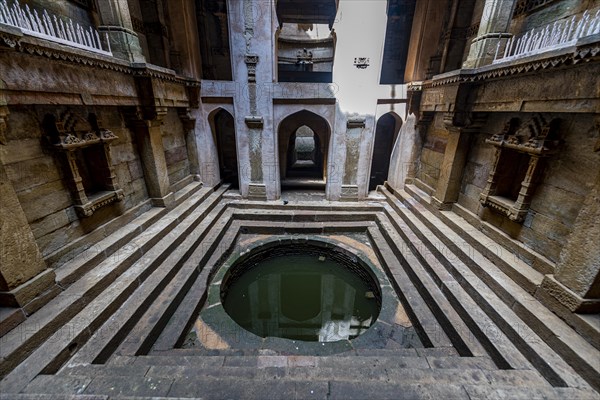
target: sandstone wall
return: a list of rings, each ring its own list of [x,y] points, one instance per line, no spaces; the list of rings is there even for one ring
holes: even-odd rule
[[[163,135],[163,143],[169,178],[171,185],[171,190],[175,191],[178,189],[173,185],[190,175],[190,168],[187,156],[187,151],[184,131],[181,121],[175,109],[169,109],[164,121],[162,129]]]
[[[564,142],[558,153],[548,159],[540,182],[535,191],[529,213],[522,224],[516,223],[501,215],[481,206],[479,202],[479,195],[486,185],[495,150],[493,146],[485,143],[485,139],[501,131],[506,121],[516,116],[525,122],[530,114],[519,114],[504,113],[491,115],[481,133],[472,136],[469,155],[463,176],[459,204],[465,207],[542,254],[556,262],[563,246],[572,229],[585,198],[591,189],[600,171],[600,154],[593,151],[600,135],[592,115],[556,114],[551,116],[563,119],[560,129]]]
[[[96,211],[90,218],[79,218],[75,211],[73,199],[65,178],[66,171],[61,154],[45,144],[42,121],[47,113],[58,114],[65,110],[60,107],[38,106],[22,106],[10,108],[10,114],[6,136],[8,141],[6,146],[0,146],[0,156],[16,192],[43,256],[47,257],[55,251],[145,201],[148,197],[135,141],[119,113],[113,108],[96,108],[88,110],[83,108],[72,108],[82,115],[94,111],[102,121],[103,127],[111,131],[119,137],[111,145],[112,162],[120,186],[124,192],[124,200],[105,206]]]

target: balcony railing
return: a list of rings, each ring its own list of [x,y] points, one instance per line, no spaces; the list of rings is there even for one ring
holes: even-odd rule
[[[108,46],[108,50],[104,50],[98,33],[93,27],[84,28],[77,23],[73,23],[73,20],[67,17],[58,17],[53,14],[49,14],[45,9],[41,14],[36,10],[31,10],[27,4],[23,8],[17,0],[15,0],[10,6],[6,0],[0,0],[0,23],[18,28],[26,35],[32,36],[73,47],[105,55],[112,56],[110,46],[110,42],[107,35],[106,40]]]
[[[578,19],[576,15],[569,19],[558,21],[540,28],[535,28],[519,36],[510,38],[502,50],[501,45],[499,41],[493,63],[499,63],[539,54],[549,51],[567,47],[575,44],[578,39],[600,33],[600,9],[593,14],[586,10]]]

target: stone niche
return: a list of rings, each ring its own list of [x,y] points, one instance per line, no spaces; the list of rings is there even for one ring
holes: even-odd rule
[[[544,168],[545,159],[557,152],[561,143],[559,131],[560,119],[554,119],[549,122],[540,114],[523,124],[518,118],[514,118],[507,122],[502,132],[486,139],[486,143],[495,146],[496,150],[492,167],[486,186],[479,199],[482,205],[506,216],[511,220],[519,223],[523,222],[528,212],[534,192]]]
[[[87,119],[72,111],[67,111],[58,118],[50,114],[45,116],[43,123],[47,144],[59,157],[65,172],[65,179],[70,189],[76,212],[81,217],[89,217],[98,209],[109,204],[123,200],[124,195],[123,190],[119,187],[111,160],[110,149],[110,143],[119,138],[114,133],[101,127],[96,114],[90,113]]]

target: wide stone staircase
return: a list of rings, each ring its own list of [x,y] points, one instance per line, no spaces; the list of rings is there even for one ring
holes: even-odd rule
[[[226,187],[204,188],[195,182],[180,191],[175,208],[151,209],[96,244],[102,251],[66,262],[55,270],[64,291],[0,339],[0,399],[203,398],[314,399],[600,399],[600,328],[596,315],[565,322],[541,304],[534,294],[552,263],[489,228],[475,225],[467,212],[440,212],[429,209],[427,194],[410,184],[402,190],[379,187],[380,197],[357,203],[314,201],[265,202],[241,200]],[[386,337],[359,346],[350,341],[343,351],[327,343],[306,345],[267,337],[261,346],[246,346],[242,340],[214,348],[184,348],[184,341],[207,296],[207,289],[215,270],[230,253],[240,252],[239,239],[248,235],[294,235],[300,240],[315,236],[364,233],[424,345],[414,349]]]

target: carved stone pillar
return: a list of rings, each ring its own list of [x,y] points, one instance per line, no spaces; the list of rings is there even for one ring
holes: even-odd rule
[[[600,312],[600,261],[598,243],[600,236],[600,173],[594,187],[587,196],[573,226],[572,232],[562,250],[554,275],[547,275],[542,282],[541,289],[569,310],[573,312],[592,313]]]
[[[134,31],[127,0],[103,0],[97,2],[98,6],[98,12],[103,25],[98,26],[99,32],[108,34],[111,49],[114,56],[118,58],[137,63],[142,63],[146,62],[137,35]]]
[[[463,64],[463,68],[477,68],[492,62],[497,50],[499,44],[505,43],[512,35],[507,33],[512,17],[516,0],[486,0],[478,33],[472,42],[467,60]]]
[[[47,269],[19,200],[11,182],[8,177],[3,164],[0,159],[0,306],[9,307],[24,307],[36,297],[54,285],[55,281],[55,273],[53,269]],[[0,138],[4,138],[7,124],[8,112],[7,107],[0,105]]]
[[[201,181],[200,174],[199,158],[195,133],[196,122],[196,118],[191,115],[188,109],[179,109],[179,116],[182,122],[185,134],[186,147],[190,170],[190,172],[195,181]]]
[[[449,134],[439,176],[438,182],[435,193],[431,200],[432,204],[440,209],[450,209],[453,203],[457,201],[459,196],[462,177],[469,149],[470,134],[481,126],[481,120],[476,123],[471,123],[467,126],[456,126],[455,120],[457,116],[453,113],[448,113],[445,117],[445,124]]]
[[[170,185],[162,137],[162,126],[164,117],[167,111],[166,108],[156,108],[152,114],[152,119],[143,115],[139,109],[132,110],[128,110],[124,112],[128,125],[135,133],[143,168],[145,181],[149,195],[152,200],[153,205],[161,207],[168,207],[174,200],[174,196],[170,189]]]

